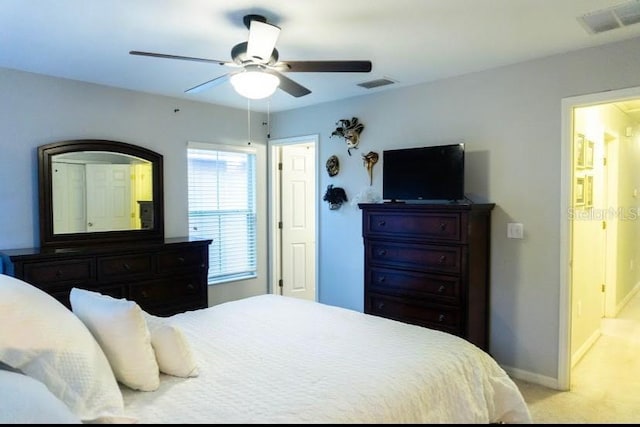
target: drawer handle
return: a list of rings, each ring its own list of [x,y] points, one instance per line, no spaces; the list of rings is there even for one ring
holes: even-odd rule
[[[383,309],[385,305],[384,302],[378,302],[377,305],[377,309],[379,310]]]
[[[443,322],[446,318],[445,314],[440,314],[438,318],[438,322]]]
[[[386,226],[386,221],[382,220],[381,219],[378,223],[379,228],[380,227],[382,227]]]
[[[446,231],[447,227],[447,224],[445,223],[440,223],[440,231]]]
[[[189,291],[191,291],[195,290],[195,286],[192,283],[188,283],[186,287]]]
[[[444,264],[447,258],[446,255],[442,255],[439,259],[439,264]]]
[[[379,276],[378,279],[378,283],[384,283],[386,279],[386,277],[384,276]]]
[[[379,251],[378,249],[378,255],[381,256],[385,256],[387,253],[388,252],[384,249],[380,249]]]
[[[141,296],[144,298],[148,298],[148,294],[146,290],[144,290],[141,292]]]
[[[443,293],[445,291],[446,287],[445,285],[440,285],[440,287],[439,287],[437,292],[439,293]]]
[[[55,275],[58,279],[59,278],[62,276],[62,271],[58,269],[59,270],[56,270]]]
[[[123,263],[123,266],[124,270],[130,271],[131,270],[131,266],[127,263]]]
[[[185,258],[183,257],[178,257],[178,262],[182,264],[184,264],[185,260]]]

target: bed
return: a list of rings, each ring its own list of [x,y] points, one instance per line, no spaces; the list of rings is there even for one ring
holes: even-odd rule
[[[22,381],[34,379],[46,385],[53,400],[62,401],[69,410],[67,416],[82,422],[115,423],[351,423],[531,423],[530,413],[516,385],[490,356],[467,341],[449,334],[324,304],[275,295],[261,295],[162,318],[144,313],[135,303],[81,290],[72,290],[72,312],[44,292],[17,279],[0,274],[0,320],[4,326],[0,331],[0,361],[16,371],[10,373]],[[0,404],[0,422],[31,422],[28,410],[24,419]],[[0,374],[0,393],[7,385]]]

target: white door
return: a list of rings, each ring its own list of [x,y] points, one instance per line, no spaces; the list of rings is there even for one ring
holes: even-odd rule
[[[281,272],[280,291],[282,295],[311,300],[316,300],[316,286],[315,255],[316,251],[315,232],[315,203],[316,199],[315,184],[315,144],[311,142],[279,146],[281,168],[280,179],[281,244],[280,259]]]
[[[86,232],[86,206],[85,169],[84,165],[79,164],[52,162],[52,182],[54,234]]]
[[[91,232],[98,231],[125,230],[130,229],[131,218],[134,212],[131,205],[131,174],[129,165],[114,165],[88,164],[86,168],[87,188],[87,231]]]

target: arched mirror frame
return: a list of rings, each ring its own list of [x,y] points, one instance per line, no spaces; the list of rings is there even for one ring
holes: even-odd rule
[[[70,140],[43,145],[38,147],[39,212],[40,216],[40,246],[47,247],[86,246],[107,243],[119,243],[155,240],[160,240],[164,239],[163,192],[163,159],[162,155],[148,149],[122,142],[106,140]],[[54,155],[83,151],[98,151],[118,153],[133,156],[147,160],[152,163],[153,226],[149,229],[145,229],[56,234],[54,232],[52,181],[52,159]]]

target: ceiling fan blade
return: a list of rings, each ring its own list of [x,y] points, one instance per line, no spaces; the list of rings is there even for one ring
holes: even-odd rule
[[[370,72],[372,68],[372,64],[371,61],[359,60],[353,60],[349,61],[283,61],[286,67],[285,71],[290,72]]]
[[[132,55],[144,56],[161,58],[182,60],[186,60],[200,62],[212,63],[216,63],[220,65],[231,65],[235,66],[237,65],[231,62],[212,59],[201,58],[172,55],[149,52],[139,51],[130,51],[129,53]]]
[[[247,47],[247,55],[251,58],[256,58],[262,61],[268,61],[271,56],[280,33],[280,28],[274,25],[259,21],[260,20],[250,20],[249,35]]]
[[[311,91],[305,87],[299,84],[280,73],[276,71],[272,70],[265,70],[264,72],[276,75],[280,80],[279,88],[291,95],[295,97],[301,97],[307,95],[311,93]]]
[[[225,82],[229,79],[230,75],[226,74],[203,83],[186,90],[185,93],[199,93],[206,90],[219,85]]]

